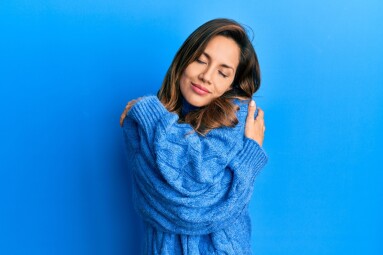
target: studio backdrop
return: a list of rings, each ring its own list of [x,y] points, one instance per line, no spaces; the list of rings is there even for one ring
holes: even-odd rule
[[[266,132],[264,146],[270,161],[257,177],[250,207],[252,222],[252,246],[254,254],[275,255],[383,254],[382,242],[383,236],[382,134],[383,128],[383,3],[377,0],[267,1],[132,1],[124,0],[68,1],[58,0],[34,1],[0,1],[0,254],[8,255],[31,254],[47,255],[56,254],[137,254],[140,241],[140,221],[132,206],[130,176],[119,117],[127,102],[140,96],[156,94],[175,53],[189,34],[206,21],[220,17],[232,18],[247,26],[260,62],[262,77],[261,89],[253,97],[265,113]]]

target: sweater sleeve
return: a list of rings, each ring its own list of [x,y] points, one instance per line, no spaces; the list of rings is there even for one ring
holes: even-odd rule
[[[127,143],[130,144],[128,153],[134,154],[132,165],[134,180],[135,207],[147,222],[164,231],[183,234],[207,234],[223,228],[228,225],[243,212],[249,201],[252,193],[255,176],[267,161],[267,155],[257,142],[244,136],[244,122],[247,112],[246,106],[238,112],[239,124],[234,128],[221,128],[211,131],[207,137],[200,137],[197,133],[186,134],[193,130],[189,124],[179,124],[177,115],[168,112],[156,98],[147,96],[133,106],[124,125],[124,130]]]
[[[206,187],[214,183],[219,180],[222,173],[221,169],[228,164],[242,146],[243,141],[240,139],[243,135],[244,131],[244,123],[247,113],[247,104],[240,104],[240,109],[237,113],[239,123],[233,128],[228,127],[212,130],[204,137],[195,132],[190,124],[182,123],[178,123],[179,118],[177,114],[168,112],[156,96],[149,96],[143,98],[132,107],[127,117],[132,118],[141,128],[141,146],[147,146],[152,153],[154,153],[157,165],[161,168],[165,168],[168,170],[161,172],[163,177],[177,189],[181,192],[189,192],[189,195],[193,195],[193,190],[189,189],[192,183],[199,184],[206,184]],[[187,184],[183,182],[185,180],[179,176],[180,169],[182,169],[183,174],[189,177]]]

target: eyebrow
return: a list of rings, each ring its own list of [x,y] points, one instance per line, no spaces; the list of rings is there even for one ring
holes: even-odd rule
[[[234,68],[226,64],[221,64],[221,66],[225,68],[229,68],[233,70],[234,72]],[[205,55],[208,59],[211,59],[210,55],[208,53],[204,52],[201,54]]]

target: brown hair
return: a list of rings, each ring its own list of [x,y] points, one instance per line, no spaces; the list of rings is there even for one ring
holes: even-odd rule
[[[210,130],[224,126],[229,127],[235,126],[238,122],[236,115],[238,108],[231,100],[235,98],[242,100],[250,99],[260,86],[260,71],[257,56],[253,47],[243,26],[233,20],[227,19],[215,19],[205,23],[196,29],[185,41],[176,54],[167,72],[161,87],[157,94],[159,99],[170,112],[176,112],[180,117],[180,121],[188,123],[192,125],[195,131],[203,135],[207,134]],[[217,35],[221,35],[233,39],[241,49],[240,60],[231,89],[223,94],[221,97],[215,99],[207,105],[190,112],[184,116],[181,115],[182,109],[182,95],[180,89],[179,81],[183,72],[190,63],[194,61],[201,55],[210,39]]]

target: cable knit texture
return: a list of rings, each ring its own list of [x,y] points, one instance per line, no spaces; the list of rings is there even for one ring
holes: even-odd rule
[[[145,96],[132,107],[124,121],[123,131],[129,158],[129,166],[133,175],[133,196],[134,206],[145,222],[145,241],[144,254],[181,254],[185,255],[204,254],[251,254],[250,238],[251,224],[248,212],[248,204],[252,194],[255,177],[267,161],[267,155],[257,142],[244,136],[244,131],[248,102],[237,100],[233,101],[241,107],[236,114],[239,122],[234,128],[225,127],[212,130],[204,137],[195,132],[190,124],[178,123],[179,118],[177,114],[167,111],[156,96]],[[183,115],[196,108],[184,101],[182,111]]]

